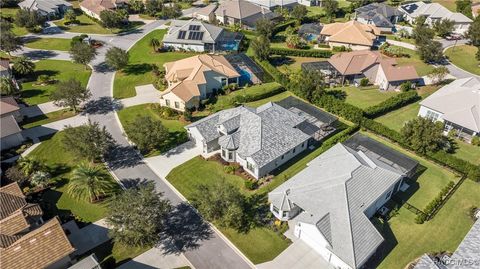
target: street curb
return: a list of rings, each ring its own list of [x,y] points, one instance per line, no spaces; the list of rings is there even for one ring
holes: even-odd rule
[[[454,64],[448,59],[445,56],[445,60],[450,64],[458,69],[463,71],[463,72],[467,73],[473,77],[480,77],[480,75],[477,75],[463,69]],[[450,48],[456,46],[454,45],[450,45],[452,46],[445,47],[442,52],[443,52],[444,56],[446,51],[446,50]]]

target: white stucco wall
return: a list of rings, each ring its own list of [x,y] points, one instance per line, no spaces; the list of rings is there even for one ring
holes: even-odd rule
[[[419,111],[418,116],[426,117],[428,111],[431,111],[435,113],[439,114],[437,121],[439,121],[443,122],[443,115],[442,113],[426,107],[421,105]]]
[[[101,20],[99,15],[98,15],[90,10],[85,8],[81,6],[80,5],[80,9],[87,15],[91,17],[95,18],[99,20]]]
[[[330,48],[337,47],[345,46],[346,48],[350,48],[355,51],[360,50],[370,50],[371,48],[370,46],[358,45],[346,43],[335,42],[331,41],[333,42],[328,41],[328,46],[329,44]]]
[[[185,44],[171,43],[165,42],[164,45],[164,47],[172,47],[176,49],[174,50],[179,50],[183,49],[183,50],[199,52],[204,52],[204,45]]]

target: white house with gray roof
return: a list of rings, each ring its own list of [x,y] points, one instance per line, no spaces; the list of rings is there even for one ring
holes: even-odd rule
[[[439,121],[444,122],[446,134],[453,129],[458,130],[458,135],[469,141],[474,136],[480,134],[480,79],[475,77],[458,79],[443,87],[420,102],[420,107],[418,116],[426,117],[434,121]]]
[[[37,11],[39,14],[48,18],[52,18],[62,16],[68,9],[72,9],[72,4],[66,1],[62,0],[26,0],[17,4],[20,8],[32,11]]]
[[[307,120],[305,116],[297,114],[275,103],[270,102],[257,108],[242,106],[221,111],[186,126],[190,137],[202,148],[204,153],[220,150],[222,158],[229,162],[237,162],[249,173],[256,178],[263,177],[306,149],[312,136],[307,134],[307,130],[303,131],[303,127]]]
[[[294,235],[304,241],[334,267],[344,269],[361,268],[375,252],[384,239],[369,219],[391,198],[393,194],[401,189],[404,179],[415,172],[418,163],[386,146],[363,135],[357,134],[344,143],[337,144],[309,163],[305,169],[284,183],[268,194],[271,212],[280,220],[288,221]]]

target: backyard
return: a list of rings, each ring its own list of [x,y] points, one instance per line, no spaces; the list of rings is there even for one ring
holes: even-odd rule
[[[313,62],[324,61],[329,60],[325,58],[305,57],[283,56],[273,56],[269,58],[271,63],[274,66],[283,73],[287,74],[290,72],[300,71],[302,63]]]
[[[453,47],[447,49],[445,54],[452,63],[457,66],[473,74],[480,75],[480,62],[476,59],[475,55],[478,49],[474,46],[468,45],[463,45],[459,46]]]
[[[159,104],[144,104],[121,109],[123,110],[118,111],[118,116],[121,122],[124,127],[130,122],[131,122],[138,116],[146,116],[150,117],[155,120],[162,122],[163,126],[167,128],[169,132],[169,138],[166,144],[163,148],[157,149],[153,151],[148,154],[149,157],[157,155],[170,149],[184,142],[186,142],[187,138],[186,131],[183,127],[187,124],[186,123],[177,119],[165,119],[160,116],[159,108]]]
[[[25,42],[25,46],[30,48],[37,49],[52,50],[65,51],[69,51],[71,47],[70,42],[71,44],[71,39],[55,38],[30,38]]]
[[[398,94],[398,92],[392,91],[382,91],[376,86],[358,87],[351,86],[347,87],[332,88],[332,90],[340,90],[345,92],[347,96],[346,98],[346,102],[353,105],[363,109],[376,105],[389,98]]]
[[[433,71],[434,67],[423,62],[415,51],[405,48],[391,45],[393,46],[390,47],[395,47],[399,48],[402,52],[409,55],[409,57],[406,57],[396,58],[397,62],[399,66],[410,65],[414,66],[417,72],[420,77],[430,74]]]
[[[129,65],[123,70],[116,73],[114,82],[113,97],[119,99],[136,96],[135,86],[137,86],[154,83],[156,79],[152,72],[152,64],[156,64],[161,69],[163,69],[163,64],[167,62],[174,61],[189,57],[196,54],[189,52],[154,52],[152,48],[149,46],[151,38],[155,38],[161,41],[167,30],[161,29],[163,30],[154,30],[140,40],[129,50],[130,58]]]
[[[84,65],[73,63],[69,61],[57,60],[42,60],[35,63],[36,67],[34,73],[25,78],[25,82],[22,83],[21,97],[27,104],[32,105],[49,102],[49,96],[56,89],[56,84],[60,81],[65,81],[71,78],[75,78],[81,82],[83,86],[87,86],[88,80],[90,76],[91,72],[90,68],[86,69]],[[40,75],[49,75],[51,83],[45,85],[40,84],[38,80]]]

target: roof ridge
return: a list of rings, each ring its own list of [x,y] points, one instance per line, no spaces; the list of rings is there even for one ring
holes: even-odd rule
[[[345,204],[348,212],[347,217],[349,225],[348,234],[349,235],[352,247],[351,252],[352,250],[353,262],[353,267],[356,268],[356,257],[354,249],[355,249],[355,245],[353,237],[352,225],[351,214],[350,205],[348,197],[349,195],[347,189],[347,183],[349,180],[348,180],[344,182],[345,200],[346,203]],[[358,167],[354,170],[354,171],[358,169]]]

